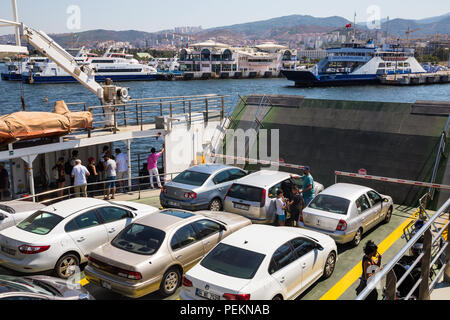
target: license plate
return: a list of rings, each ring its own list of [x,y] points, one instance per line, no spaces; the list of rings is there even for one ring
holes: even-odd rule
[[[7,247],[1,246],[1,251],[2,251],[8,254],[9,255],[15,256],[14,255],[16,254],[16,250],[14,249],[9,248]]]
[[[249,211],[250,206],[249,205],[235,204],[234,203],[234,207],[237,209],[248,211]]]
[[[220,300],[220,296],[200,289],[197,289],[196,291],[196,295],[203,298],[210,300]]]
[[[169,201],[168,202],[169,206],[180,207],[180,206],[177,202]]]
[[[100,281],[101,286],[106,289],[111,290],[112,288],[112,286],[110,284],[103,281]]]

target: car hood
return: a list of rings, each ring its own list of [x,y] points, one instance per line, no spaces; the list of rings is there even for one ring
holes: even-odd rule
[[[87,300],[94,300],[94,297],[90,295],[88,291],[77,282],[75,281],[73,282],[53,277],[38,275],[40,276],[29,276],[28,278],[43,282],[54,288],[66,299],[72,299],[76,300],[80,299]]]

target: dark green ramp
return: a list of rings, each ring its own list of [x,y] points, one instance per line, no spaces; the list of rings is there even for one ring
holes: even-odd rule
[[[448,114],[421,112],[427,109],[422,106],[420,113],[412,104],[404,103],[372,102],[332,100],[308,99],[298,96],[268,96],[271,103],[271,108],[262,121],[263,129],[280,129],[280,157],[287,163],[306,165],[311,165],[314,178],[328,187],[335,183],[335,170],[357,173],[359,169],[365,169],[371,175],[430,182],[442,134],[448,118]],[[417,207],[417,201],[427,190],[423,188],[339,177],[338,181],[363,184],[393,196],[396,203]],[[235,128],[248,128],[253,120],[251,116],[258,101],[261,101],[262,95],[255,95],[244,98],[247,102],[247,106],[240,106]],[[446,172],[447,158],[441,161],[437,183],[441,183]]]

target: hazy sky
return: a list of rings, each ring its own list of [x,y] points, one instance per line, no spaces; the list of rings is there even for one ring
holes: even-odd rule
[[[407,1],[395,0],[321,0],[317,1],[293,0],[278,1],[274,0],[172,0],[165,1],[154,0],[18,0],[19,19],[26,24],[49,33],[55,33],[76,32],[95,29],[128,30],[132,29],[150,32],[173,28],[179,26],[201,26],[205,28],[248,22],[295,14],[302,14],[323,17],[338,15],[344,17],[352,21],[355,10],[359,21],[364,21],[368,18],[367,9],[374,4],[380,8],[381,17],[417,19],[440,15],[450,12],[450,0],[411,0]],[[11,19],[11,0],[0,0],[0,18]],[[76,18],[76,11],[67,12],[73,5],[78,6],[80,13],[80,20]],[[0,34],[13,33],[11,28],[0,28]]]

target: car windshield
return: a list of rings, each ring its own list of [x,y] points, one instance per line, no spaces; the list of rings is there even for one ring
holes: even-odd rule
[[[320,194],[313,200],[309,206],[310,208],[314,209],[342,215],[346,215],[350,204],[350,200],[334,196]]]
[[[217,273],[236,278],[245,279],[249,280],[253,278],[265,257],[265,255],[255,252],[220,243],[216,248],[207,255],[201,263],[203,267]]]
[[[45,235],[51,232],[63,219],[63,218],[57,215],[47,212],[42,211],[38,211],[32,215],[16,226],[20,229],[36,234],[41,235]]]
[[[210,174],[203,173],[192,171],[185,171],[177,176],[173,181],[173,182],[194,186],[202,186],[205,182],[210,176]]]
[[[0,293],[17,292],[37,293],[41,294],[50,295],[55,295],[55,293],[41,286],[39,281],[34,281],[31,279],[14,277],[6,276],[2,276],[0,279]]]
[[[165,237],[165,232],[151,227],[138,224],[132,224],[122,231],[111,243],[114,247],[130,252],[142,255],[152,255],[156,253],[159,249]]]
[[[228,197],[249,201],[252,202],[259,202],[261,201],[263,189],[256,187],[238,184],[234,184],[230,189],[227,194],[227,198]]]

